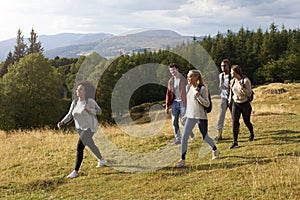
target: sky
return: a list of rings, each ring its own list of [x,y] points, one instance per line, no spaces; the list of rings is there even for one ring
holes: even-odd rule
[[[128,32],[136,31],[142,29],[167,29],[175,31],[182,35],[202,36],[210,34],[212,36],[218,33],[225,33],[229,30],[236,32],[242,27],[256,31],[259,27],[266,31],[271,23],[275,23],[281,30],[282,24],[287,29],[296,29],[300,28],[300,0],[162,0],[158,1],[142,0],[25,0],[10,0],[0,5],[0,14],[1,18],[0,23],[1,28],[0,35],[0,41],[12,38],[16,38],[18,29],[20,29],[25,38],[29,37],[32,27],[38,35],[52,35],[62,33],[110,33],[116,35],[121,35]]]

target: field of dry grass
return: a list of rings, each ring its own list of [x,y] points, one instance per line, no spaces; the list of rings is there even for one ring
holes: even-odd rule
[[[134,137],[125,133],[118,127],[114,126],[100,127],[101,133],[94,136],[101,151],[108,161],[108,166],[99,169],[95,168],[97,161],[90,152],[85,151],[84,160],[78,178],[71,180],[66,178],[74,166],[75,152],[78,135],[73,131],[50,130],[18,131],[8,134],[1,132],[0,137],[1,144],[0,153],[0,199],[296,199],[300,199],[300,84],[283,84],[275,83],[254,89],[253,114],[252,119],[256,136],[255,141],[251,143],[247,142],[248,134],[246,127],[241,123],[240,148],[231,150],[227,147],[231,145],[231,127],[229,114],[227,115],[224,133],[224,140],[218,141],[217,145],[221,152],[221,159],[211,161],[211,154],[206,154],[199,131],[195,129],[196,137],[195,141],[189,143],[187,158],[187,166],[181,169],[172,168],[179,158],[180,148],[169,145],[173,137],[170,117],[159,132],[151,137]],[[212,136],[216,134],[213,126],[216,120],[217,110],[215,109],[210,115],[210,135]],[[214,98],[214,107],[218,107],[218,100]],[[155,123],[153,127],[160,127]],[[159,164],[159,160],[165,161]]]

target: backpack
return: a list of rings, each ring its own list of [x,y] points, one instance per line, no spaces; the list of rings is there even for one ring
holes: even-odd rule
[[[247,96],[248,102],[252,102],[254,98],[254,93],[252,89],[251,90],[251,94],[248,98]],[[235,79],[233,79],[232,86],[231,86],[232,88],[235,82]],[[242,77],[242,84],[244,84],[244,78],[246,77]]]
[[[210,113],[212,110],[212,104],[211,97],[209,89],[208,90],[208,97],[210,105],[207,107],[203,106],[207,113]],[[201,90],[202,85],[198,85],[199,91]]]

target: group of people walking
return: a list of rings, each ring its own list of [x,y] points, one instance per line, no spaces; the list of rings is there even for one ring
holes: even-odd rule
[[[220,152],[216,146],[215,143],[208,134],[208,123],[207,112],[205,108],[209,106],[210,102],[208,96],[208,87],[204,81],[200,71],[193,69],[188,72],[187,79],[178,70],[179,66],[175,64],[168,65],[172,76],[169,80],[166,96],[166,112],[169,113],[170,106],[172,109],[172,122],[175,138],[174,145],[181,144],[181,151],[180,160],[176,163],[175,167],[181,167],[185,166],[185,162],[189,136],[193,141],[194,137],[192,130],[197,123],[198,126],[203,140],[209,144],[212,149],[212,160],[219,158]],[[221,93],[220,113],[217,128],[218,134],[216,140],[222,139],[223,128],[227,109],[229,109],[232,117],[232,122],[233,142],[229,149],[238,148],[238,136],[240,124],[239,121],[241,114],[250,134],[249,141],[253,141],[254,137],[253,126],[250,120],[252,108],[248,99],[251,95],[252,91],[250,79],[242,74],[242,69],[238,64],[231,67],[228,59],[224,59],[221,63],[221,72],[219,76],[220,83],[219,86]],[[182,138],[181,136],[179,126],[179,117],[181,124],[184,125]]]
[[[181,149],[180,160],[176,163],[175,167],[181,167],[185,166],[185,162],[188,146],[188,139],[193,140],[195,136],[192,130],[197,123],[203,140],[209,144],[212,150],[212,160],[219,158],[220,152],[212,138],[208,134],[208,120],[206,108],[210,105],[208,88],[199,70],[193,69],[189,71],[186,78],[179,70],[179,66],[174,63],[169,65],[169,70],[172,76],[169,80],[166,95],[166,113],[169,113],[171,107],[172,122],[175,138],[173,145],[177,145],[181,144]],[[239,119],[241,114],[250,133],[249,142],[254,140],[253,126],[250,119],[252,108],[248,98],[252,92],[250,80],[242,74],[242,70],[240,66],[236,65],[230,67],[230,63],[228,59],[224,59],[221,64],[221,68],[222,72],[219,76],[220,82],[221,95],[220,114],[217,127],[218,135],[216,139],[222,139],[223,128],[227,107],[231,111],[232,121],[233,142],[230,148],[238,148]],[[75,166],[73,171],[66,177],[71,178],[76,178],[83,159],[83,151],[87,145],[99,161],[97,167],[101,167],[105,165],[107,161],[103,157],[94,142],[93,137],[99,126],[96,114],[100,113],[101,109],[94,99],[95,93],[95,87],[87,81],[77,83],[75,94],[75,98],[72,102],[69,111],[63,119],[56,124],[59,128],[73,119],[79,135],[77,146]],[[182,137],[180,131],[179,120],[184,127]]]

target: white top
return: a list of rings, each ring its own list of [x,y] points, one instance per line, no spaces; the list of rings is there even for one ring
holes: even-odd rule
[[[204,106],[208,107],[210,102],[209,101],[208,96],[208,92],[206,87],[204,86],[202,86],[200,91],[200,95],[198,98],[195,96],[196,90],[197,92],[198,87],[193,87],[192,85],[188,85],[187,88],[187,105],[186,112],[185,116],[188,118],[201,119],[207,119],[207,113],[204,107],[202,106]]]
[[[62,121],[65,123],[69,122],[73,117],[74,119],[76,129],[84,130],[91,129],[92,132],[96,132],[98,128],[99,124],[96,115],[102,111],[94,99],[90,98],[86,101],[86,100],[81,101],[77,100],[74,100],[71,105],[69,111]],[[86,103],[88,103],[90,107],[91,111],[89,112],[84,108]]]
[[[239,103],[243,103],[248,101],[248,97],[250,97],[252,93],[251,81],[247,77],[243,77],[239,82],[237,79],[233,79],[231,82],[231,87],[230,95],[234,101],[234,102]],[[231,100],[230,98],[229,101]]]
[[[175,76],[174,79],[174,89],[175,97],[174,101],[181,102],[181,97],[179,87],[179,83],[180,79],[177,79]]]

